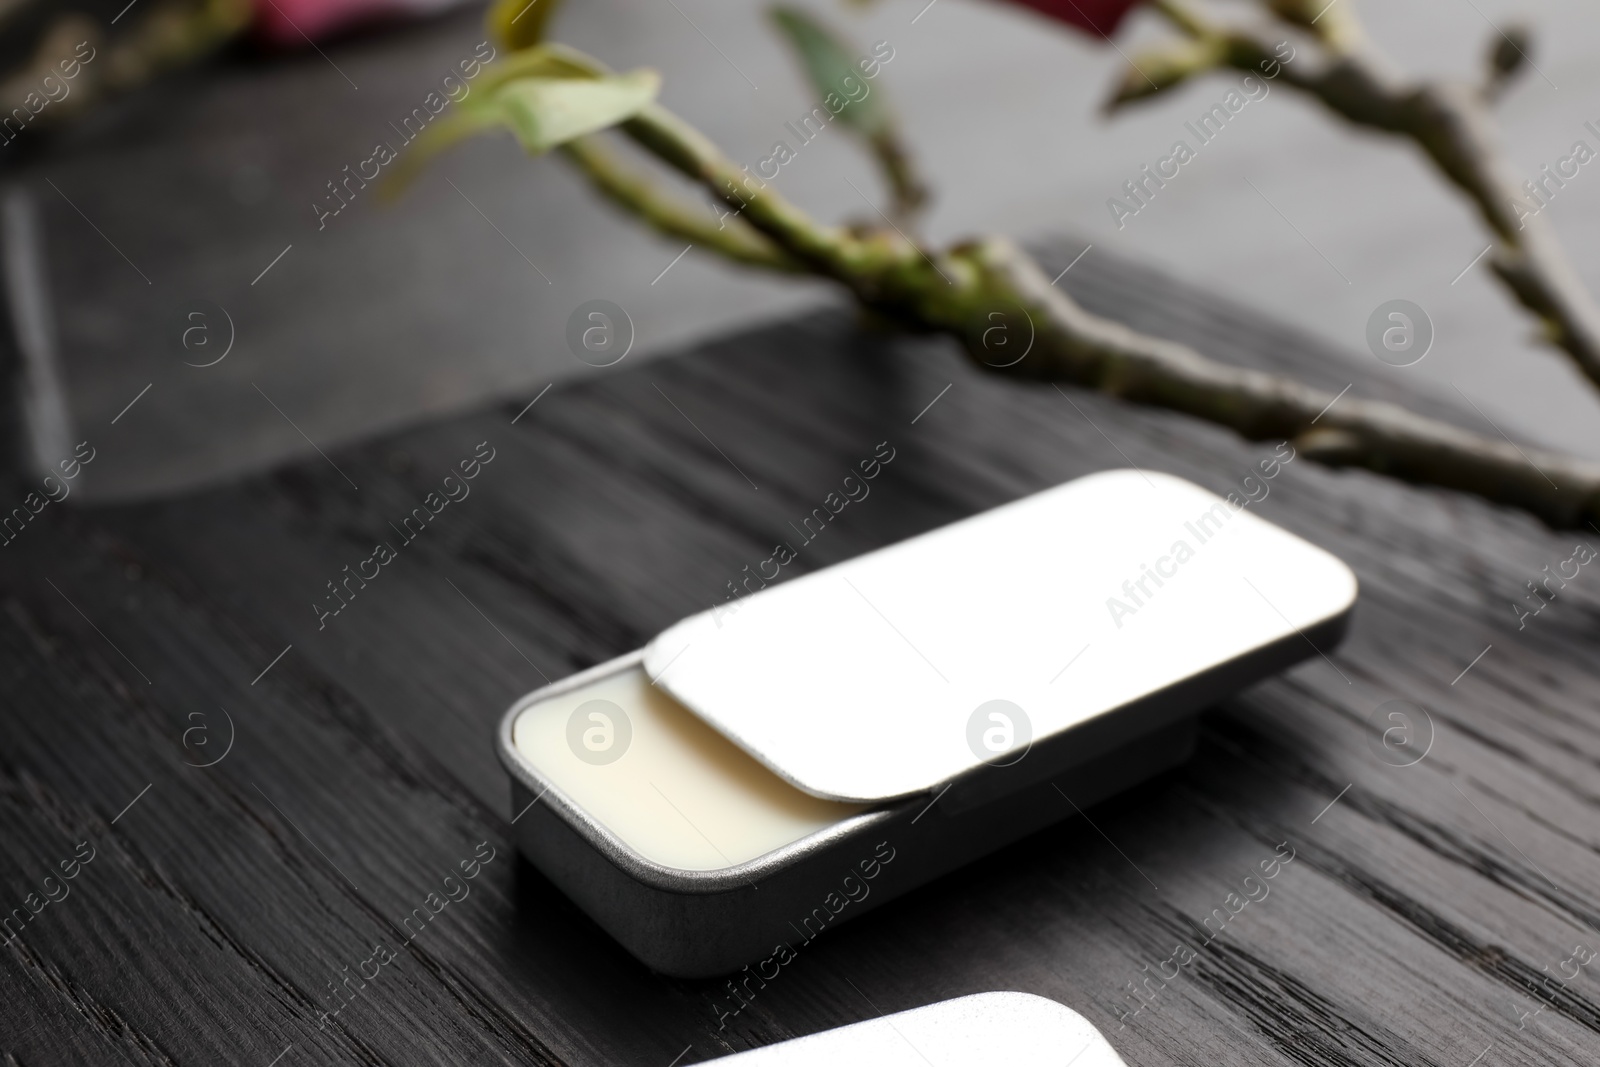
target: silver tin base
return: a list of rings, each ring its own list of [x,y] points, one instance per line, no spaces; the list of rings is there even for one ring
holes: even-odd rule
[[[522,853],[617,941],[649,967],[672,976],[695,978],[719,976],[797,948],[829,927],[856,917],[915,888],[1183,762],[1193,751],[1197,723],[1192,713],[1151,723],[1137,736],[1078,738],[1079,760],[1073,761],[1056,738],[1014,767],[984,772],[985,780],[933,796],[921,795],[856,815],[748,863],[717,871],[676,871],[644,860],[550,786],[513,746],[511,729],[517,715],[530,704],[638,665],[640,653],[632,653],[528,695],[513,707],[501,725],[500,755],[512,778],[512,812],[525,811],[514,827]]]

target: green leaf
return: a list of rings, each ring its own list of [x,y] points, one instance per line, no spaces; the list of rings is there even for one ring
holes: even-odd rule
[[[380,191],[389,200],[399,195],[432,159],[463,139],[492,129],[509,128],[531,154],[539,154],[582,135],[596,132],[626,120],[655,98],[660,86],[659,74],[647,69],[620,75],[590,73],[598,68],[576,51],[543,46],[508,57],[504,66],[512,72],[495,85],[486,72],[469,96],[456,105],[450,114],[432,122],[406,151]],[[526,71],[540,71],[550,76],[527,76]]]
[[[590,79],[603,77],[613,73],[598,61],[575,49],[558,44],[550,43],[519,51],[511,52],[502,59],[487,65],[474,84],[474,91],[492,95],[495,89],[520,78],[530,77]]]
[[[495,0],[486,14],[487,29],[497,45],[507,51],[513,52],[536,46],[543,41],[547,25],[560,0]]]
[[[844,44],[825,27],[803,10],[785,6],[774,6],[770,15],[796,52],[814,89],[830,112],[835,109],[826,102],[830,94],[845,102],[837,113],[839,119],[869,138],[887,134],[892,126],[892,116],[881,94],[875,92]]]
[[[652,70],[639,70],[625,74],[586,79],[529,77],[510,82],[496,92],[493,98],[507,124],[530,154],[539,154],[575,138],[611,127],[629,118],[652,101],[660,88],[660,76]]]

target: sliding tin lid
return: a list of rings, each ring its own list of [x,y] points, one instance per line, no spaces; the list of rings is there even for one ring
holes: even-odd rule
[[[1341,560],[1256,516],[1242,495],[1232,504],[1175,476],[1126,469],[1091,475],[689,617],[662,632],[646,647],[645,668],[657,684],[776,773],[810,794],[838,800],[876,802],[923,791],[1041,740],[1344,614],[1356,597],[1356,577]]]

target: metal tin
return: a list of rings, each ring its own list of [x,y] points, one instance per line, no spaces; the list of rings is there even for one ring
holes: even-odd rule
[[[516,839],[523,853],[609,934],[652,969],[680,977],[711,977],[743,969],[743,982],[759,982],[770,961],[798,951],[826,928],[857,917],[921,885],[1183,762],[1193,752],[1197,713],[1218,699],[1335,645],[1344,634],[1355,595],[1354,577],[1327,554],[1293,538],[1300,547],[1275,560],[1273,579],[1284,589],[1283,559],[1322,574],[1326,591],[1272,631],[1279,636],[1219,652],[1212,661],[1152,691],[1129,679],[1133,697],[1039,737],[1003,767],[977,759],[959,773],[911,795],[881,799],[860,812],[750,861],[711,870],[681,870],[648,860],[562,790],[518,749],[513,733],[519,716],[540,703],[643,665],[647,650],[634,652],[523,696],[500,722],[497,751],[511,778]],[[798,786],[769,741],[765,753],[740,745]],[[764,692],[758,677],[747,686],[752,710],[720,709],[750,719]],[[1201,491],[1180,482],[1173,499],[1186,509]],[[701,720],[718,728],[717,716],[689,706]],[[1269,525],[1251,516],[1253,537]],[[1272,540],[1291,537],[1270,526]],[[796,582],[827,575],[821,570]]]

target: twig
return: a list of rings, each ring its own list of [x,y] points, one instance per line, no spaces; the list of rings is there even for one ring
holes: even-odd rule
[[[247,30],[251,17],[250,0],[155,0],[132,10],[116,38],[109,40],[101,23],[82,12],[69,9],[52,17],[30,56],[0,73],[0,96],[9,108],[16,105],[26,119],[22,128],[43,130],[68,124],[111,96],[138,88],[166,72],[192,65],[214,54]],[[60,72],[71,66],[83,79],[49,108],[30,115],[19,106],[30,93],[36,96],[46,77],[61,81]],[[19,131],[7,128],[7,136],[13,140]],[[30,135],[26,144],[39,144],[39,138]],[[60,5],[37,4],[38,9]]]
[[[1555,528],[1579,528],[1600,512],[1600,463],[1528,449],[1478,435],[1414,414],[1394,404],[1347,398],[1328,411],[1335,396],[1286,378],[1217,363],[1180,344],[1149,337],[1084,311],[1056,288],[1032,260],[1009,242],[990,239],[969,253],[994,280],[994,306],[1018,300],[1038,327],[1033,353],[1014,369],[1025,374],[1069,380],[1133,402],[1187,413],[1234,430],[1246,439],[1289,439],[1302,455],[1329,466],[1359,467],[1414,483],[1452,488],[1528,511]]]
[[[919,173],[914,158],[892,127],[869,138],[866,145],[890,190],[892,199],[889,214],[907,229],[913,227],[929,199],[929,190]]]
[[[1485,88],[1441,82],[1408,82],[1398,77],[1366,43],[1348,2],[1317,15],[1318,5],[1292,0],[1266,0],[1277,17],[1313,32],[1325,55],[1279,64],[1267,40],[1254,31],[1216,24],[1184,0],[1155,0],[1155,5],[1188,39],[1186,57],[1154,91],[1162,91],[1214,66],[1227,66],[1260,76],[1265,62],[1281,72],[1282,82],[1310,96],[1355,125],[1409,138],[1426,153],[1440,171],[1470,199],[1498,242],[1490,265],[1517,300],[1540,320],[1550,341],[1568,354],[1587,377],[1600,386],[1600,307],[1582,284],[1552,232],[1530,203],[1501,151],[1489,105],[1509,69],[1501,60]],[[1113,97],[1109,107],[1154,94],[1147,85],[1130,81]]]
[[[721,226],[701,207],[691,207],[662,194],[651,180],[629,172],[613,155],[605,150],[594,135],[563,144],[561,150],[606,198],[634,215],[664,235],[688,241],[734,261],[783,272],[796,272],[802,268],[770,241],[738,218],[725,218]]]
[[[619,128],[656,157],[698,184],[809,271],[852,287],[868,303],[878,303],[868,294],[885,284],[902,285],[913,280],[942,279],[938,264],[899,232],[872,229],[854,232],[817,223],[759,179],[734,164],[703,134],[663,107],[652,102]]]
[[[862,82],[876,77],[880,69],[867,60],[854,60],[855,50],[822,20],[809,11],[780,2],[768,9],[774,23],[789,44],[824,108],[850,134],[859,138],[890,189],[891,205],[886,212],[902,230],[915,231],[919,213],[929,200],[928,188],[919,173],[914,158],[902,140],[898,122],[882,88],[870,91]]]

